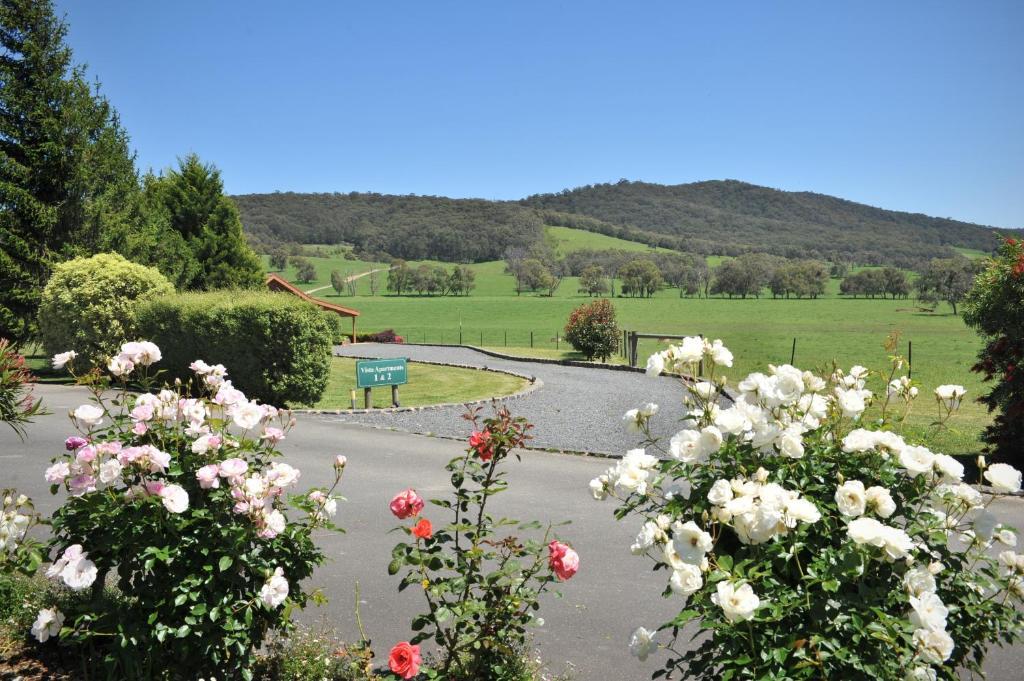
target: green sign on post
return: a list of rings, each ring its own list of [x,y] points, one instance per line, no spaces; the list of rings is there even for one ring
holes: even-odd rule
[[[408,384],[407,360],[403,357],[393,359],[367,360],[357,361],[356,370],[357,388],[365,388]]]

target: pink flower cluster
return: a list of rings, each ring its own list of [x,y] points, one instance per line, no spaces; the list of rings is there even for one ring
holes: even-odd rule
[[[285,530],[286,522],[284,515],[274,507],[274,502],[281,497],[285,488],[295,485],[301,474],[299,470],[285,463],[274,462],[264,472],[249,474],[249,464],[241,458],[230,458],[221,462],[205,465],[196,472],[196,478],[202,489],[218,489],[223,479],[229,487],[231,497],[235,502],[233,509],[235,513],[248,515],[257,527],[259,536],[270,540]]]

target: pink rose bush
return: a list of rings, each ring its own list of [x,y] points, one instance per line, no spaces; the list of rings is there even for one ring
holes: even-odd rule
[[[68,496],[52,518],[54,560],[45,574],[75,590],[91,589],[96,598],[110,576],[127,599],[94,612],[85,601],[79,610],[60,613],[63,629],[56,627],[57,615],[40,615],[37,638],[54,636],[108,650],[118,676],[138,678],[144,669],[173,668],[184,677],[214,676],[232,678],[248,675],[255,651],[268,631],[290,629],[289,610],[305,605],[309,595],[299,586],[325,558],[311,538],[315,529],[338,529],[333,523],[344,465],[333,465],[333,486],[299,492],[300,470],[281,460],[275,448],[295,424],[289,413],[251,400],[232,385],[224,366],[194,362],[195,380],[157,389],[151,366],[160,360],[160,349],[150,342],[127,343],[106,364],[106,374],[96,370],[79,378],[93,391],[93,400],[70,411],[70,424],[77,431],[43,474],[54,493],[64,491]]]
[[[425,500],[411,487],[395,494],[388,507],[398,520],[417,520],[401,528],[412,540],[395,545],[388,573],[402,573],[400,590],[413,585],[424,593],[428,611],[412,620],[412,629],[418,632],[411,642],[398,643],[389,656],[390,670],[404,680],[417,677],[470,681],[504,678],[501,669],[520,668],[530,627],[538,624],[539,597],[553,584],[571,579],[579,569],[580,557],[569,545],[553,537],[550,525],[541,540],[516,537],[510,529],[540,528],[539,524],[492,517],[487,508],[491,497],[507,488],[503,465],[528,438],[531,426],[502,408],[481,424],[476,409],[467,415],[474,428],[465,453],[447,464],[453,488],[451,497],[429,500],[437,513],[449,516],[446,524],[424,517]],[[432,638],[440,647],[436,667],[422,666],[418,643]]]
[[[650,404],[626,414],[627,428],[642,435],[642,444],[589,484],[594,499],[615,498],[620,504],[615,517],[639,516],[638,534],[630,549],[667,575],[663,596],[677,602],[680,614],[656,628],[637,627],[630,640],[630,651],[643,662],[663,648],[668,654],[655,678],[804,678],[957,679],[960,669],[979,673],[987,646],[1021,638],[1024,557],[1015,552],[1018,536],[988,509],[991,499],[963,480],[965,468],[957,459],[908,442],[898,430],[919,391],[912,380],[898,374],[906,362],[894,354],[890,371],[877,375],[860,366],[822,376],[784,364],[745,377],[731,391],[723,374],[734,358],[721,342],[692,337],[651,357],[647,372],[697,376],[702,362],[708,375],[683,381],[686,416],[668,443],[652,437],[650,425],[658,410]],[[1001,492],[1019,492],[1022,474],[1004,463],[989,467],[979,460],[985,481]],[[959,386],[939,386],[939,426],[953,416],[965,391]],[[687,623],[707,632],[689,651],[677,645]],[[864,413],[876,406],[881,417],[869,426]],[[876,396],[871,381],[886,391]]]

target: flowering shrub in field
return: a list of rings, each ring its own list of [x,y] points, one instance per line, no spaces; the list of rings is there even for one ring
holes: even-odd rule
[[[80,378],[93,392],[93,400],[74,409],[69,416],[76,433],[65,441],[67,453],[56,458],[44,474],[54,494],[63,489],[69,495],[52,517],[54,560],[45,574],[74,590],[92,589],[95,604],[109,573],[125,598],[115,609],[92,607],[87,599],[78,612],[42,612],[34,630],[40,642],[53,635],[95,650],[112,676],[119,678],[193,678],[215,675],[221,678],[250,678],[254,652],[268,631],[289,629],[291,608],[304,606],[310,596],[298,586],[325,557],[311,539],[314,528],[336,529],[332,522],[345,460],[336,460],[333,487],[292,495],[301,471],[277,460],[276,444],[285,439],[294,422],[288,413],[250,400],[232,385],[223,366],[193,362],[194,380],[155,391],[151,366],[162,358],[159,347],[149,342],[130,342],[107,361],[107,373],[91,372]],[[65,353],[54,358],[55,365],[74,364],[74,358]],[[129,378],[144,388],[139,395],[128,391]],[[299,512],[289,519],[287,506]]]
[[[965,299],[964,320],[982,335],[986,343],[972,369],[993,385],[991,390],[979,399],[996,416],[983,437],[988,446],[987,452],[992,459],[1019,464],[1024,460],[1024,348],[1024,243],[1011,238],[1004,241],[997,254],[977,276],[973,287]]]
[[[964,468],[956,459],[912,444],[890,429],[918,393],[910,380],[895,376],[904,361],[894,355],[886,395],[876,397],[865,386],[870,373],[863,366],[821,377],[786,365],[747,376],[728,394],[722,371],[732,365],[733,355],[720,343],[690,337],[651,358],[648,371],[695,375],[699,361],[711,368],[707,379],[685,385],[688,413],[679,431],[665,444],[651,437],[650,423],[658,410],[651,404],[627,414],[626,425],[643,435],[643,448],[633,450],[590,485],[594,497],[619,499],[616,518],[636,514],[642,521],[631,551],[667,573],[664,596],[679,602],[679,615],[653,630],[637,628],[630,641],[631,652],[642,660],[664,647],[669,656],[654,678],[745,679],[956,679],[958,667],[978,673],[988,644],[1014,641],[1021,636],[1022,613],[1017,606],[1024,593],[1024,555],[1016,554],[1017,534],[999,523],[982,494],[962,480]],[[1021,473],[1005,464],[983,465],[984,480],[998,491],[1013,492],[1021,488]],[[941,420],[950,417],[964,394],[961,386],[943,386],[936,394]],[[681,630],[687,623],[706,633],[690,651],[681,649]],[[882,402],[882,422],[869,429],[861,420],[866,407],[875,399]]]
[[[564,330],[566,340],[570,342],[575,350],[583,354],[587,360],[596,358],[605,361],[618,350],[621,332],[616,321],[615,308],[610,300],[600,299],[579,306],[571,313]]]
[[[540,595],[554,583],[570,579],[579,568],[579,557],[571,547],[552,537],[552,529],[549,525],[542,540],[520,539],[505,528],[538,529],[541,525],[494,517],[486,511],[490,497],[508,488],[502,465],[527,438],[530,425],[502,408],[481,423],[476,409],[467,415],[474,428],[466,454],[455,458],[447,466],[454,491],[452,498],[432,499],[430,503],[452,517],[450,522],[436,525],[426,516],[424,499],[411,488],[397,493],[390,504],[390,511],[400,520],[410,521],[401,527],[411,539],[395,546],[388,573],[404,572],[399,590],[412,586],[422,588],[429,611],[413,619],[412,629],[418,632],[412,641],[397,643],[389,653],[389,669],[401,679],[423,678],[454,680],[520,679],[524,673],[522,657],[530,624],[536,624]],[[419,643],[432,637],[441,650],[437,668],[423,666]]]

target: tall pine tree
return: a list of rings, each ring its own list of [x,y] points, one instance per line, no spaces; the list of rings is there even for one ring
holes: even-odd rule
[[[159,219],[166,222],[176,236],[184,241],[192,255],[191,261],[182,265],[187,269],[170,275],[180,289],[209,290],[220,288],[253,288],[261,286],[264,280],[264,265],[245,240],[238,211],[233,201],[224,194],[220,173],[214,166],[205,164],[194,153],[179,161],[179,167],[158,178],[147,178],[146,186],[147,204],[162,207],[163,214]]]
[[[71,51],[65,44],[66,26],[54,13],[50,0],[0,0],[0,336],[24,342],[33,333],[39,295],[54,263],[71,255],[95,252],[113,226],[131,221],[138,202],[138,182],[125,134],[108,102],[86,82],[83,69],[73,64]]]

